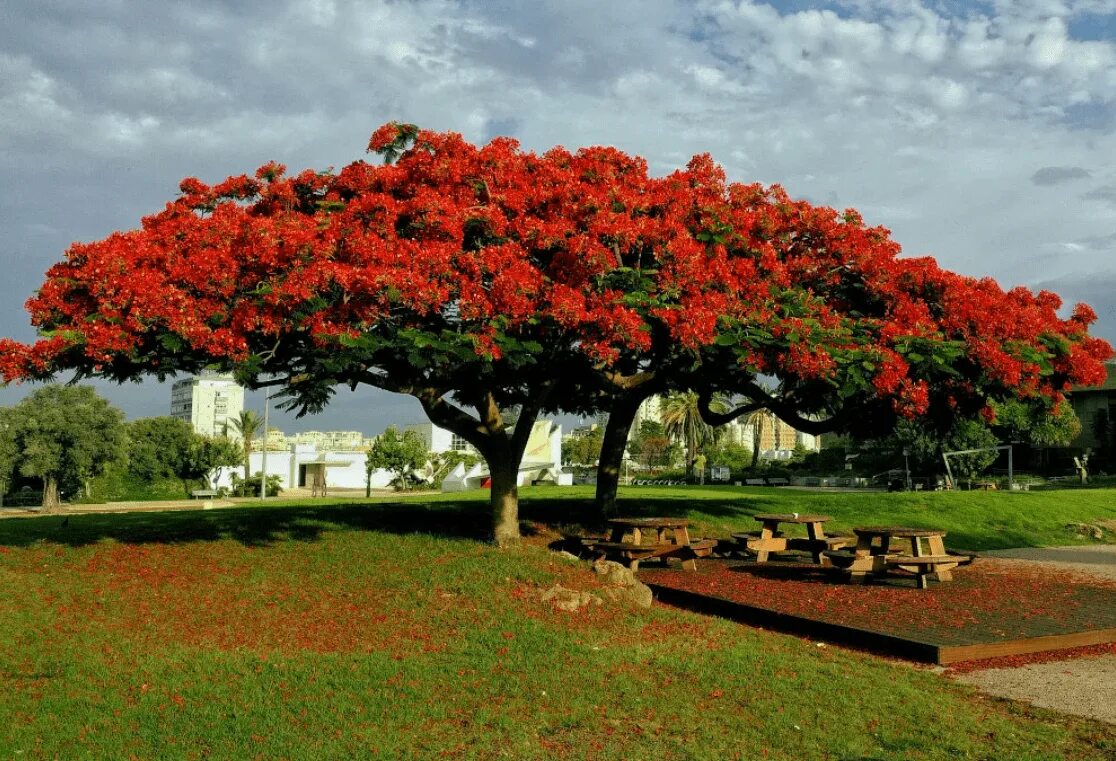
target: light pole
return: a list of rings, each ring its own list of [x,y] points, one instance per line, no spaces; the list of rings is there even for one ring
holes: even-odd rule
[[[267,472],[268,434],[270,398],[271,398],[270,392],[265,389],[265,398],[263,422],[262,452],[261,455],[261,476],[260,499],[265,500],[267,496]]]
[[[905,465],[905,486],[907,491],[911,491],[912,488],[909,465],[909,447],[903,447],[903,453]]]

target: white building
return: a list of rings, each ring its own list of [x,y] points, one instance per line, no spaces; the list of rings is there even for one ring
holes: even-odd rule
[[[288,443],[295,444],[312,444],[320,450],[355,451],[362,451],[367,449],[374,440],[366,438],[361,431],[307,431],[286,436]]]
[[[237,435],[230,422],[239,416],[244,407],[244,389],[236,383],[230,375],[204,373],[199,376],[176,381],[172,386],[171,397],[171,416],[191,424],[197,433],[207,436]]]
[[[472,454],[478,454],[474,447],[462,437],[446,429],[441,428],[429,422],[406,425],[406,430],[418,432],[426,442],[428,451],[435,453],[454,451]]]
[[[366,453],[353,451],[320,451],[312,444],[293,444],[285,451],[267,451],[267,473],[280,476],[280,485],[285,489],[301,487],[310,488],[313,484],[314,472],[324,470],[327,486],[331,488],[363,489],[366,482]],[[221,470],[213,480],[213,488],[231,487],[231,473],[242,475],[242,467],[228,467]],[[379,469],[372,472],[371,488],[381,489],[390,486],[392,474]],[[263,467],[263,452],[253,451],[249,458],[249,468],[252,475],[260,473]]]
[[[294,443],[284,451],[269,450],[267,454],[267,471],[269,475],[278,475],[282,488],[312,487],[315,472],[324,472],[328,488],[360,489],[365,487],[367,451],[324,449],[312,443]],[[561,471],[561,426],[550,421],[536,421],[525,449],[519,475],[519,486],[542,482],[570,485],[573,477]],[[428,423],[406,426],[423,436],[430,452],[461,451],[475,453],[471,445],[451,432]],[[470,469],[460,465],[443,481],[443,491],[457,491],[486,487],[488,479],[488,467],[482,460]],[[222,468],[213,480],[213,488],[231,487],[231,472],[242,473],[242,467]],[[375,489],[389,488],[393,474],[379,469],[372,472],[371,485]],[[259,473],[263,467],[263,452],[253,450],[249,459],[250,474]]]

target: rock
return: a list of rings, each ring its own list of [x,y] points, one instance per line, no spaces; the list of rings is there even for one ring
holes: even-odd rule
[[[650,588],[638,580],[630,569],[614,561],[599,560],[593,564],[593,568],[596,573],[603,577],[603,581],[606,585],[602,591],[602,595],[614,602],[622,602],[646,608],[651,606],[653,596]]]
[[[1088,536],[1096,540],[1103,540],[1105,535],[1105,531],[1103,527],[1099,525],[1080,523],[1068,523],[1065,528],[1083,536]]]
[[[587,592],[565,588],[559,584],[555,584],[554,586],[546,590],[539,596],[543,602],[551,602],[555,608],[568,612],[574,612],[590,604],[598,605],[602,604],[602,599],[597,595]]]
[[[558,557],[566,561],[574,563],[580,563],[581,559],[575,555],[567,551],[562,551],[557,553]]]

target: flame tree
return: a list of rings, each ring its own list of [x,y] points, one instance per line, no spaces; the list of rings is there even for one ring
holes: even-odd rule
[[[181,195],[135,229],[71,247],[27,305],[41,338],[30,345],[0,341],[0,369],[5,379],[44,379],[64,370],[121,381],[215,368],[232,371],[248,386],[281,386],[288,407],[302,413],[323,409],[337,386],[366,384],[416,397],[433,423],[461,435],[484,456],[492,476],[493,539],[502,545],[518,538],[517,475],[532,424],[541,410],[612,410],[602,461],[614,457],[640,400],[653,392],[691,388],[703,395],[743,393],[756,404],[804,425],[852,425],[870,412],[878,424],[944,407],[980,407],[1000,389],[1055,405],[1066,383],[1096,381],[1111,349],[1085,332],[1093,316],[1084,306],[1063,322],[1054,295],[1000,290],[993,283],[951,276],[926,259],[902,260],[885,230],[865,226],[858,216],[791,201],[781,189],[730,183],[707,155],[662,178],[649,177],[646,161],[606,147],[527,153],[507,137],[476,147],[459,136],[392,122],[374,131],[369,146],[384,163],[354,162],[337,173],[307,170],[292,176],[275,163],[211,186],[191,177],[181,182]],[[756,379],[767,374],[782,380],[776,395],[763,391]]]

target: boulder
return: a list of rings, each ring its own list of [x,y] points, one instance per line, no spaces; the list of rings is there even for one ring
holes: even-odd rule
[[[540,598],[543,602],[551,602],[556,609],[568,612],[574,612],[590,604],[599,605],[603,602],[600,596],[587,592],[565,588],[559,584],[555,585],[541,593]]]
[[[1105,529],[1100,525],[1084,523],[1071,523],[1066,525],[1066,529],[1083,536],[1087,536],[1097,540],[1103,540],[1105,536]]]
[[[610,601],[624,603],[646,608],[651,606],[653,597],[651,589],[636,578],[634,572],[620,563],[607,560],[598,560],[593,565],[593,570],[599,575],[606,586],[601,590],[601,594]]]

